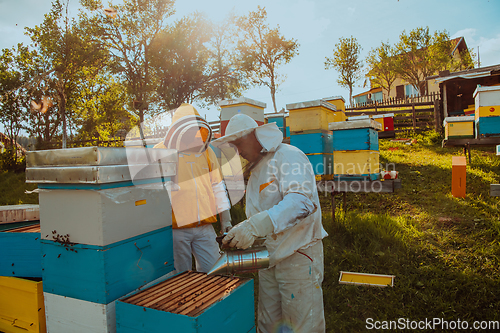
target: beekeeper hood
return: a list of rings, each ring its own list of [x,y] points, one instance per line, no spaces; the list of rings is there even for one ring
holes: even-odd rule
[[[184,103],[176,109],[172,117],[172,124],[165,135],[164,144],[166,148],[175,149],[179,151],[189,149],[193,149],[200,153],[206,150],[212,138],[212,130],[206,120],[201,117],[196,109],[192,105]]]
[[[270,123],[259,126],[254,119],[247,115],[243,114],[237,114],[231,118],[226,128],[226,135],[214,141],[213,142],[214,146],[221,146],[232,142],[249,134],[254,130],[257,139],[263,148],[261,152],[271,152],[275,151],[283,139],[283,134],[277,126],[276,123]]]

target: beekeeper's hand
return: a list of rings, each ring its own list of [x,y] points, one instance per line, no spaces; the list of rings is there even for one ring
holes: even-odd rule
[[[220,231],[221,235],[223,235],[228,232],[232,229],[231,218],[229,210],[227,210],[221,213],[220,214],[220,221],[221,227]]]
[[[229,247],[235,247],[241,249],[245,249],[251,246],[257,237],[264,237],[274,231],[274,227],[267,211],[263,211],[240,223],[233,227],[229,233],[222,240],[223,244],[229,244]]]

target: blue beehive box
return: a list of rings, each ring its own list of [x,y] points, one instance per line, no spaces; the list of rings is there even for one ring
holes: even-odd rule
[[[270,123],[275,122],[278,127],[284,134],[285,137],[290,137],[289,126],[286,126],[286,115],[267,115],[266,118],[267,118],[267,122]]]
[[[328,175],[333,174],[334,164],[333,166],[334,159],[333,154],[306,154],[309,160],[312,165],[313,169],[315,175]]]
[[[59,241],[42,240],[42,273],[44,291],[53,294],[70,297],[95,303],[107,304],[174,270],[174,265],[172,243],[172,227],[168,226],[154,231],[105,246],[65,243],[63,239]]]
[[[324,154],[333,153],[333,140],[332,131],[320,131],[322,130],[313,133],[297,134],[291,135],[290,140],[290,144],[302,150],[305,154],[324,153]]]
[[[41,257],[40,230],[40,224],[37,223],[20,227],[14,227],[11,229],[0,232],[0,276],[9,276],[22,277],[39,278],[42,276]]]
[[[334,130],[332,135],[333,137],[333,151],[359,150],[379,150],[378,136],[378,132],[371,128],[358,128],[356,129]]]
[[[481,139],[479,138],[492,137],[500,137],[500,116],[491,116],[489,117],[481,117],[477,118],[475,123],[476,129],[476,138]]]
[[[209,276],[204,273],[187,271],[131,295],[116,301],[116,323],[117,333],[139,332],[148,333],[164,332],[209,333],[213,332],[226,333],[242,333],[255,332],[255,321],[253,280],[236,277],[228,277],[216,275]]]

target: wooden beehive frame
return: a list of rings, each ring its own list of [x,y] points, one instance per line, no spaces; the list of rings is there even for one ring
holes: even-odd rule
[[[35,224],[27,226],[19,227],[17,228],[4,231],[5,232],[9,232],[16,233],[14,232],[25,233],[40,233],[40,224],[38,223],[39,224]]]
[[[197,316],[210,306],[226,296],[233,290],[244,282],[244,278],[220,276],[219,275],[209,276],[204,273],[187,271],[171,278],[122,300],[123,302],[144,307],[193,317]]]

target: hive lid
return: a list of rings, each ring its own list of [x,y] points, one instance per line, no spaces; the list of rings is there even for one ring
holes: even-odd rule
[[[38,167],[26,168],[26,183],[53,184],[102,184],[129,181],[136,181],[157,178],[174,176],[176,173],[176,163],[161,163],[161,167],[157,162],[156,164],[115,165],[93,166],[75,166],[53,167]]]
[[[177,162],[177,151],[170,149],[161,149],[134,147],[130,148],[97,147],[83,147],[79,148],[58,149],[34,151],[29,151],[26,156],[27,168],[35,167],[54,166],[97,166],[114,165],[143,164],[155,162],[160,160],[164,163],[173,162]]]
[[[39,220],[39,205],[35,204],[24,204],[20,205],[12,205],[0,206],[0,223],[7,223],[25,221],[34,221]]]
[[[369,119],[351,120],[340,122],[335,122],[329,123],[329,130],[341,130],[352,129],[367,128],[371,128],[377,130],[382,130],[382,124],[372,119],[367,118]]]
[[[315,100],[296,103],[286,104],[286,106],[287,110],[304,109],[304,108],[315,107],[323,107],[328,109],[332,111],[337,111],[336,106],[322,99],[318,100]]]
[[[474,122],[475,118],[474,116],[456,116],[452,117],[446,117],[443,122],[443,126],[444,126],[448,123],[459,122]]]
[[[225,107],[244,103],[259,107],[260,108],[266,108],[267,104],[259,101],[258,101],[245,97],[239,97],[239,98],[227,100],[220,101],[218,104],[222,107]]]

